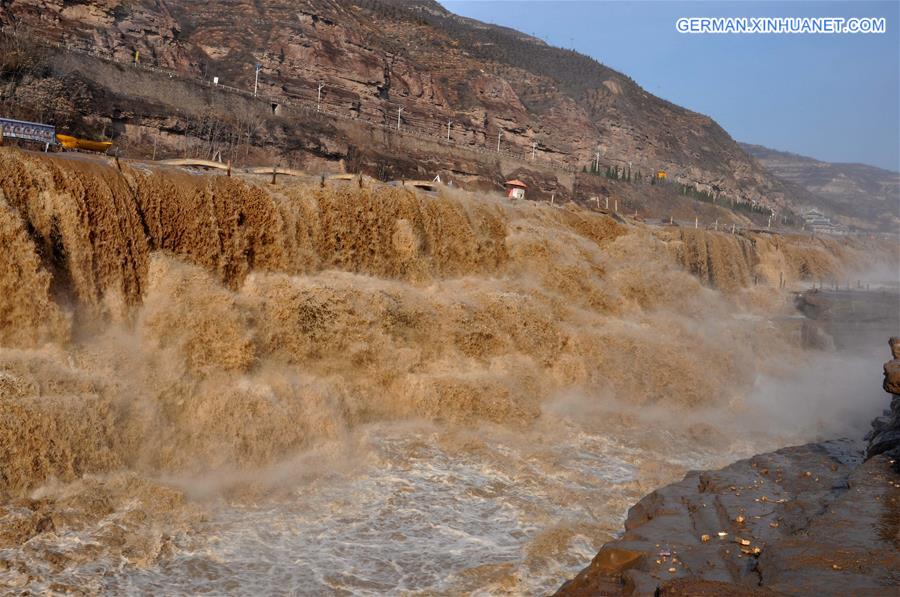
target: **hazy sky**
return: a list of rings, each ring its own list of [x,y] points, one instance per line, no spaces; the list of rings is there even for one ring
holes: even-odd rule
[[[572,47],[630,76],[648,91],[678,104],[711,116],[736,139],[834,162],[860,162],[900,171],[900,0],[881,2],[634,1],[604,1],[440,0],[446,8],[458,14],[532,33],[555,46]],[[679,16],[742,16],[887,17],[887,32],[883,34],[695,35],[677,33],[674,25]]]

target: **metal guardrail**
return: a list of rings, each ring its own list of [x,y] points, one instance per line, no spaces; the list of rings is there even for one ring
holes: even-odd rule
[[[646,224],[659,227],[669,227],[685,229],[698,229],[716,231],[724,233],[738,234],[738,233],[755,231],[776,233],[781,231],[773,229],[769,230],[746,227],[731,223],[720,225],[718,221],[710,223],[706,222],[702,222],[698,219],[694,220],[683,220],[671,218],[644,219]]]

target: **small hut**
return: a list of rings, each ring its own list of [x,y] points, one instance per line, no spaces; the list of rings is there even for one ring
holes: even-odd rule
[[[525,183],[517,179],[509,180],[504,183],[507,191],[507,198],[511,199],[524,199],[527,186]]]

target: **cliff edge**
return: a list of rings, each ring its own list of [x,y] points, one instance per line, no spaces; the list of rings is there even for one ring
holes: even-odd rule
[[[622,537],[603,546],[590,565],[556,592],[559,596],[611,595],[772,595],[887,594],[900,584],[900,379],[900,338],[890,339],[893,359],[884,365],[884,389],[892,395],[891,408],[875,420],[866,442],[843,439],[786,448],[734,463],[718,471],[690,472],[683,480],[649,494],[629,510]]]

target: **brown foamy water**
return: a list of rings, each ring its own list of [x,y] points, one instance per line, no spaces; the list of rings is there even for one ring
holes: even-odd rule
[[[715,466],[777,444],[808,439],[823,429],[808,423],[771,430],[759,412],[782,406],[759,399],[758,392],[809,364],[788,330],[769,320],[791,309],[776,283],[831,278],[873,261],[871,243],[637,228],[575,207],[517,204],[455,192],[423,197],[402,189],[297,183],[279,186],[135,165],[118,170],[100,161],[40,157],[2,149],[0,163],[0,357],[0,587],[40,591],[257,592],[532,592],[549,590],[584,563],[619,526],[627,506],[656,485],[676,479],[688,468]]]

